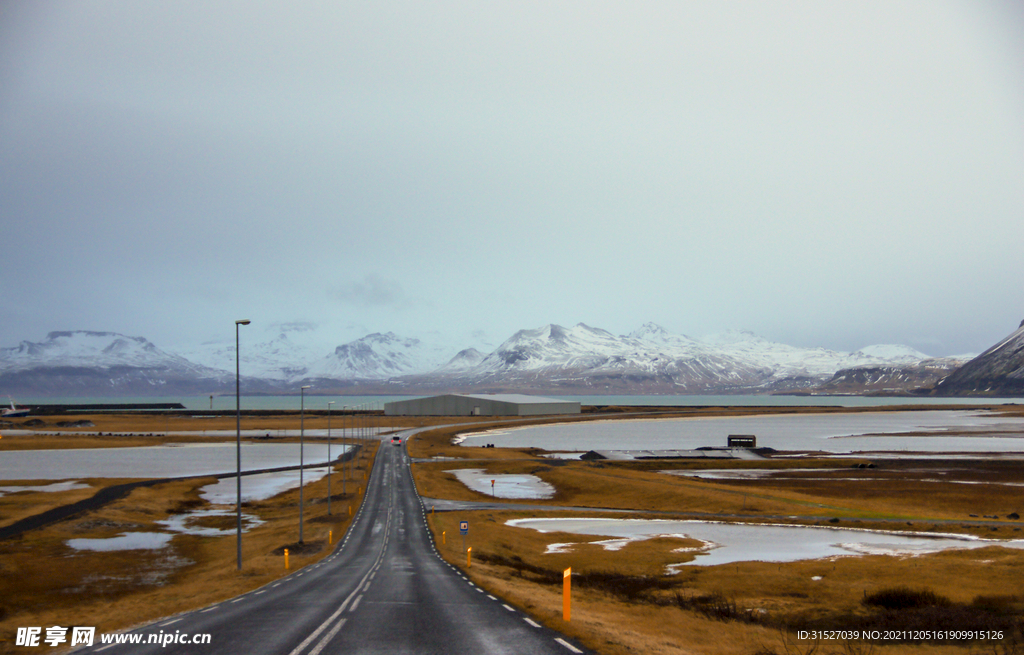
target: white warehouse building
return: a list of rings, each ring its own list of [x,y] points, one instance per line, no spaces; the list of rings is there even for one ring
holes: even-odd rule
[[[484,394],[474,395],[448,394],[437,396],[385,403],[384,412],[386,416],[528,416],[567,414],[578,414],[582,411],[580,402],[517,394]]]

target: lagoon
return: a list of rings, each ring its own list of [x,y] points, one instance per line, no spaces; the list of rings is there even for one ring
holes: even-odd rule
[[[236,471],[236,443],[198,443],[140,447],[53,450],[5,451],[0,459],[0,480],[54,480],[100,478],[166,478],[230,473]],[[248,471],[299,465],[299,444],[242,443],[242,471]],[[327,445],[305,444],[303,460],[306,466],[323,466],[327,459]],[[345,451],[336,443],[332,448],[332,459],[341,456]]]
[[[756,435],[758,446],[784,451],[825,452],[840,454],[891,452],[943,452],[1024,453],[1024,418],[1004,416],[971,410],[936,410],[866,413],[754,415],[750,416],[597,421],[493,430],[466,436],[460,443],[467,446],[481,446],[491,442],[499,447],[535,447],[551,451],[698,449],[702,447],[724,447],[729,434]]]

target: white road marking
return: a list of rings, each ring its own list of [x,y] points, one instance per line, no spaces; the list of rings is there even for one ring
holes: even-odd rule
[[[350,611],[354,612],[357,608],[363,596],[364,595],[359,595],[354,601],[350,609]]]
[[[219,604],[214,606],[210,607],[200,611],[200,613],[210,612],[219,608]]]
[[[332,630],[310,651],[309,655],[318,655],[326,645],[337,633],[345,623],[347,619],[344,618],[339,620]]]
[[[497,601],[497,598],[492,595],[488,595],[487,597],[492,600],[495,601]]]
[[[561,638],[555,638],[555,641],[574,653],[580,654],[584,653],[563,639]]]
[[[530,625],[535,628],[539,628],[542,626],[529,618],[524,618],[524,621],[528,623]]]
[[[503,607],[507,610],[511,612],[515,612],[516,610],[512,607],[506,604],[503,604]]]
[[[183,618],[179,618],[164,623],[162,624],[158,624],[158,627],[165,627],[181,621],[182,619]]]

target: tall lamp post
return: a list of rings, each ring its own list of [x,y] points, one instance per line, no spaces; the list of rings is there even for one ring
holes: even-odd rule
[[[348,451],[346,435],[346,428],[347,422],[343,413],[348,409],[348,406],[343,406],[342,427],[342,435],[343,457],[347,457],[347,451]],[[342,464],[343,488],[343,497],[347,495],[346,484],[346,472],[347,462],[344,458]]]
[[[299,537],[299,544],[304,543],[303,536],[303,518],[304,498],[303,481],[304,459],[304,393],[306,389],[311,388],[311,385],[300,386],[300,481],[300,514]]]
[[[331,474],[333,467],[331,456],[331,407],[335,401],[330,401],[327,403],[328,409],[328,460],[327,487],[328,485],[327,498],[327,503],[328,515],[331,515]]]
[[[242,570],[242,552],[241,545],[242,541],[241,502],[241,469],[240,440],[240,369],[239,336],[240,326],[250,324],[250,320],[245,319],[235,321],[236,327],[236,470],[236,491],[237,563],[237,570]]]

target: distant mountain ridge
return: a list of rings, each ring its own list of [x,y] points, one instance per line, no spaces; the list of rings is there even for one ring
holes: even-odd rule
[[[247,392],[292,392],[298,384],[311,383],[319,389],[351,390],[357,385],[361,392],[413,394],[447,391],[499,391],[562,394],[695,394],[799,392],[854,393],[861,391],[903,392],[932,384],[964,362],[953,359],[935,359],[903,345],[874,345],[852,353],[777,344],[749,332],[731,331],[701,340],[669,332],[657,324],[647,323],[625,336],[580,323],[569,328],[554,324],[518,331],[487,354],[470,347],[460,351],[391,333],[374,333],[337,347],[325,355],[282,332],[267,341],[247,344],[242,350],[241,368]],[[189,358],[162,350],[144,338],[109,332],[71,331],[50,333],[42,343],[24,342],[15,347],[0,349],[0,391],[35,395],[135,395],[200,394],[233,391],[235,358],[234,344],[202,347],[188,351]]]
[[[1016,330],[998,343],[964,365],[936,385],[934,391],[935,395],[965,395],[1015,396],[1024,395],[1024,320]]]
[[[130,337],[116,333],[88,331],[50,332],[44,341],[37,343],[24,341],[16,347],[0,349],[0,388],[21,394],[36,395],[166,395],[226,390],[235,378],[225,371],[196,364],[178,355],[164,352],[143,337]]]

